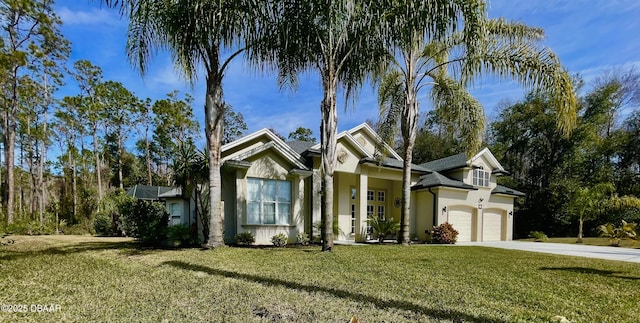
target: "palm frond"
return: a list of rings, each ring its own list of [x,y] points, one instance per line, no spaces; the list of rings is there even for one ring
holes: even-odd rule
[[[387,145],[392,145],[398,131],[400,120],[405,101],[404,96],[404,89],[403,76],[401,72],[397,70],[392,70],[382,78],[379,85],[378,94],[379,119],[378,132],[383,142],[377,143],[376,148],[379,156],[384,156],[388,154],[386,150]]]
[[[460,138],[463,147],[469,156],[475,154],[479,149],[483,139],[485,121],[484,108],[460,83],[444,75],[439,75],[435,83],[432,88],[431,97],[435,105],[436,112],[441,116],[449,133],[456,137]]]

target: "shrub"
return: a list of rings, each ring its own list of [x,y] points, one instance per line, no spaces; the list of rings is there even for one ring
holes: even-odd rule
[[[195,244],[192,238],[191,230],[188,226],[184,225],[175,225],[167,228],[167,240],[169,244],[174,247],[182,247],[189,246]]]
[[[379,242],[383,242],[385,236],[394,234],[398,232],[400,228],[399,222],[396,222],[391,219],[381,218],[374,216],[368,216],[367,221],[369,225],[370,225],[379,241]]]
[[[243,232],[235,235],[234,238],[235,242],[240,245],[251,245],[255,243],[255,238],[251,232]]]
[[[535,242],[540,242],[548,240],[548,237],[544,232],[540,231],[532,231],[529,233],[529,237],[533,238]]]
[[[169,216],[164,205],[162,203],[139,200],[128,200],[120,206],[120,227],[125,234],[140,240],[143,244],[156,245],[166,240]]]
[[[121,233],[118,227],[122,206],[126,203],[133,203],[137,200],[133,197],[127,196],[124,191],[118,191],[106,196],[100,203],[100,211],[96,213],[95,217],[94,228],[96,234],[107,236],[116,236],[121,234]]]
[[[628,223],[622,219],[622,225],[617,227],[610,223],[598,226],[598,230],[600,231],[600,236],[609,238],[609,242],[611,246],[619,247],[621,240],[628,239],[637,240],[637,233],[636,231],[639,226],[635,223]]]
[[[109,214],[102,212],[100,212],[95,215],[94,229],[97,235],[106,236],[113,235],[114,228],[113,217]]]
[[[31,220],[19,219],[13,223],[8,225],[4,228],[4,232],[8,234],[21,235],[49,235],[55,233],[55,221],[51,221],[47,220],[44,224],[40,224],[39,220]]]
[[[452,225],[447,222],[445,222],[440,225],[433,227],[433,232],[431,238],[432,243],[437,244],[455,244],[457,241],[458,231],[454,229]]]
[[[303,245],[305,246],[309,244],[310,240],[310,239],[307,233],[303,232],[299,232],[296,236],[297,242],[298,244]]]
[[[282,247],[286,246],[288,240],[288,236],[287,235],[283,233],[279,233],[279,234],[274,235],[271,239],[272,244],[276,247]]]

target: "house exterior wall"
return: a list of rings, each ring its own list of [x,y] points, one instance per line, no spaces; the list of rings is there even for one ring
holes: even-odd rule
[[[458,189],[444,188],[436,188],[432,190],[437,192],[437,201],[436,212],[442,212],[438,215],[437,224],[439,225],[449,220],[449,213],[459,209],[469,209],[473,215],[473,229],[472,241],[483,241],[483,218],[485,210],[492,212],[498,212],[503,215],[504,219],[502,221],[503,227],[502,240],[511,240],[513,229],[513,218],[512,214],[514,197],[505,195],[501,195],[491,194],[491,188],[480,188],[470,191]],[[444,213],[441,209],[446,206],[447,210]]]
[[[237,222],[235,233],[246,232],[251,232],[254,236],[256,240],[256,244],[270,244],[272,236],[281,233],[285,233],[288,237],[290,242],[295,242],[297,233],[305,231],[305,214],[308,210],[305,206],[304,196],[305,186],[305,180],[298,175],[289,174],[292,166],[286,161],[276,154],[271,153],[267,150],[248,159],[251,165],[246,171],[239,171],[236,173],[235,188],[235,218]],[[291,182],[291,216],[289,225],[267,224],[247,224],[247,178],[257,178],[266,179],[285,180]],[[233,236],[225,234],[226,238],[232,240]],[[234,209],[229,206],[228,210]]]
[[[190,206],[188,202],[184,199],[180,197],[173,198],[166,198],[165,203],[166,209],[169,214],[169,225],[176,225],[172,221],[172,216],[171,211],[172,204],[178,204],[181,213],[180,225],[187,226],[189,223]]]
[[[418,240],[424,241],[427,240],[427,233],[424,231],[431,231],[434,221],[433,207],[434,199],[432,194],[428,190],[412,191],[412,201],[411,214],[415,222],[415,226],[412,231]],[[436,213],[438,210],[436,207]]]

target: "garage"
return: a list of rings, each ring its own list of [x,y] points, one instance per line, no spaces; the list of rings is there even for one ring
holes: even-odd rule
[[[448,222],[452,225],[454,229],[458,231],[458,236],[457,241],[462,242],[468,241],[472,241],[473,223],[473,210],[470,208],[451,208],[448,215]]]
[[[503,217],[504,211],[500,210],[487,210],[483,212],[482,240],[483,241],[497,241],[502,240],[503,223],[502,219]]]

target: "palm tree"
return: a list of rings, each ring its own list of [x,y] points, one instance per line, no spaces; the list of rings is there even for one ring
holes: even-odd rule
[[[408,245],[409,237],[410,173],[419,112],[418,94],[423,88],[430,87],[432,100],[437,113],[445,118],[450,130],[463,139],[468,154],[479,150],[484,128],[484,111],[480,103],[465,89],[475,78],[487,73],[500,77],[515,79],[525,87],[545,89],[553,94],[558,112],[558,127],[567,135],[576,123],[576,100],[569,76],[551,51],[540,46],[539,41],[543,35],[542,30],[499,19],[486,19],[483,4],[478,10],[482,12],[481,19],[465,20],[465,27],[475,30],[450,33],[443,39],[429,38],[411,26],[404,23],[402,19],[396,19],[400,23],[388,25],[393,36],[391,48],[399,54],[386,73],[380,77],[379,95],[378,100],[381,113],[383,138],[390,140],[394,135],[399,122],[403,141],[404,156],[401,225],[398,242]]]
[[[173,159],[173,163],[172,167],[173,171],[173,183],[181,188],[182,197],[190,199],[194,201],[196,218],[201,220],[202,228],[203,237],[207,237],[209,233],[209,215],[207,214],[208,206],[207,200],[209,189],[206,185],[208,176],[208,155],[206,151],[201,151],[197,150],[193,142],[189,141],[183,142],[179,140],[176,149],[177,156]],[[196,232],[191,233],[197,236]]]
[[[204,67],[206,82],[205,115],[205,130],[208,150],[209,170],[209,192],[210,228],[207,247],[224,246],[221,210],[221,184],[220,169],[221,143],[224,126],[223,122],[226,104],[223,99],[222,81],[228,64],[245,50],[245,44],[250,43],[266,30],[255,17],[268,18],[259,12],[269,4],[263,1],[238,0],[230,1],[188,1],[122,0],[101,0],[109,6],[119,7],[122,14],[129,17],[127,52],[132,64],[137,65],[143,76],[151,57],[156,49],[168,49],[177,67],[188,81],[194,82],[197,77],[198,67]]]
[[[584,221],[596,219],[598,215],[611,211],[632,208],[640,209],[640,199],[633,196],[618,196],[615,192],[615,187],[610,183],[600,183],[590,187],[582,187],[573,192],[571,200],[569,203],[569,208],[573,216],[578,218],[579,224],[577,243],[583,243],[583,227]]]
[[[278,69],[280,86],[289,85],[296,87],[298,74],[311,70],[319,72],[323,90],[323,98],[320,106],[321,119],[322,201],[322,251],[332,250],[333,242],[333,177],[336,160],[337,118],[336,105],[338,89],[342,88],[347,101],[359,88],[369,74],[381,66],[390,56],[384,40],[390,36],[384,32],[384,23],[392,21],[406,11],[412,13],[411,20],[407,23],[413,26],[419,26],[421,31],[437,38],[455,27],[458,22],[458,17],[462,16],[464,21],[477,19],[480,13],[476,9],[480,1],[467,0],[438,2],[414,1],[366,1],[353,0],[331,1],[291,0],[278,2],[277,11],[278,23],[274,25],[273,40],[264,43],[267,47],[255,48],[254,54],[270,59]]]

